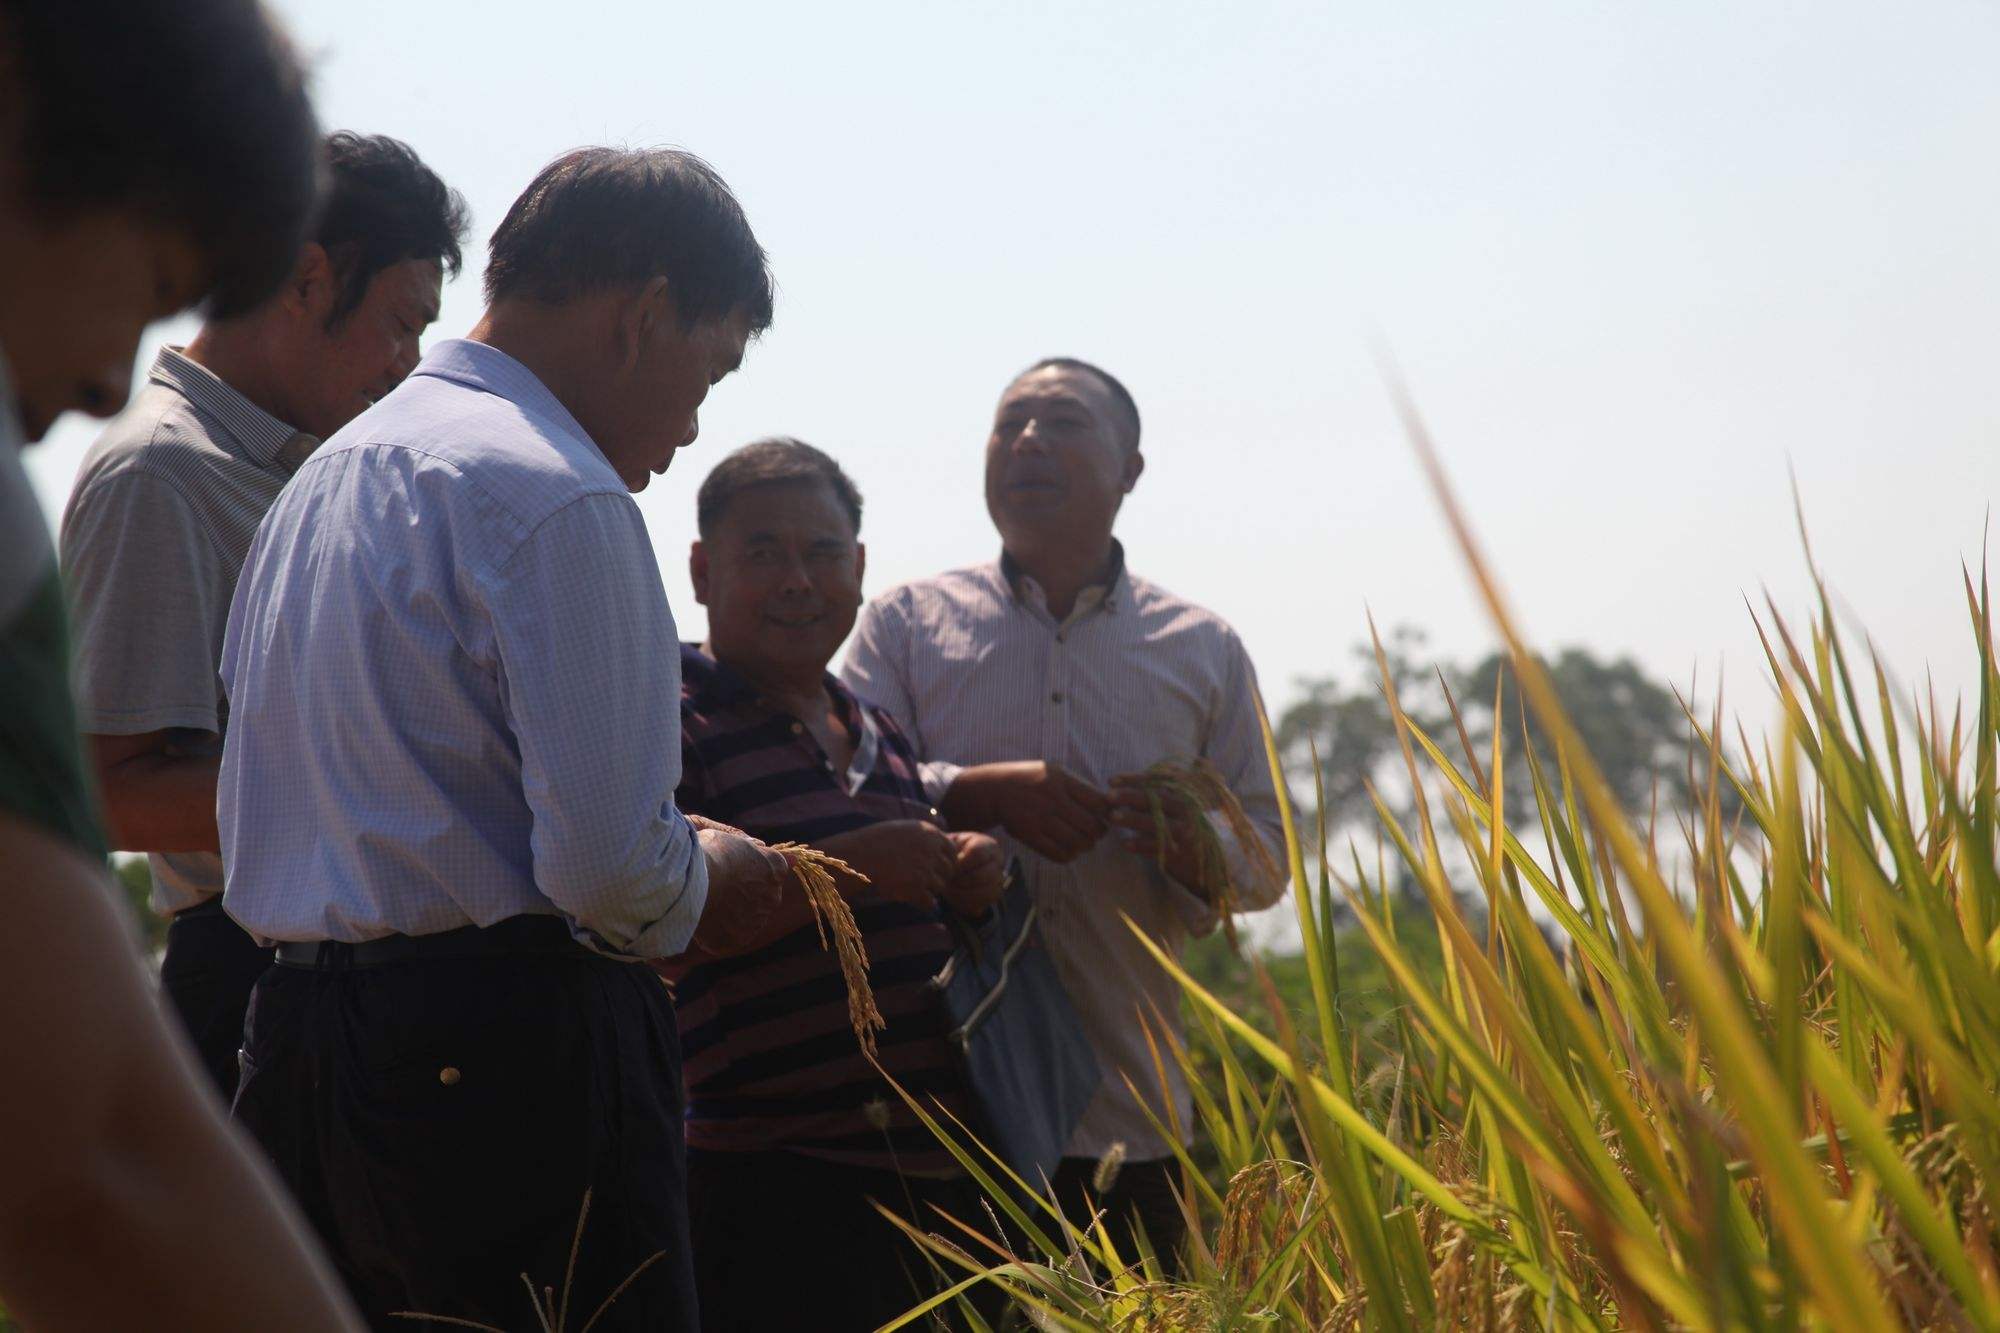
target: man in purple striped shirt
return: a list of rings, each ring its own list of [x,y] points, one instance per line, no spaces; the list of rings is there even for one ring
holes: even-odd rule
[[[1105,1073],[1098,1095],[1077,1124],[1053,1187],[1073,1216],[1088,1218],[1084,1200],[1100,1159],[1124,1159],[1099,1203],[1127,1226],[1135,1218],[1169,1264],[1184,1227],[1173,1184],[1173,1147],[1156,1122],[1184,1141],[1192,1124],[1190,1096],[1171,1060],[1165,1093],[1145,1035],[1146,1025],[1179,1027],[1179,990],[1122,920],[1128,917],[1170,953],[1219,924],[1219,908],[1202,883],[1192,809],[1174,809],[1164,856],[1135,776],[1155,762],[1205,760],[1219,771],[1274,854],[1282,852],[1282,822],[1254,708],[1254,670],[1235,632],[1219,617],[1130,572],[1112,525],[1144,469],[1137,406],[1117,379],[1089,363],[1059,357],[1038,363],[1011,382],[1000,402],[986,450],[986,500],[1004,546],[999,560],[904,585],[874,600],[862,614],[845,668],[847,683],[894,715],[926,763],[926,786],[952,827],[1002,831],[1004,848],[1023,855],[1049,950]],[[1217,819],[1237,909],[1273,904],[1286,887],[1253,848],[1238,847]]]
[[[1002,865],[996,840],[977,832],[947,833],[926,795],[916,758],[892,719],[860,703],[826,668],[861,606],[860,493],[835,461],[798,440],[772,439],[745,446],[718,464],[701,486],[690,575],[710,619],[707,643],[682,649],[682,776],[675,803],[684,811],[732,824],[769,843],[803,841],[841,858],[869,878],[841,884],[867,948],[871,989],[887,1025],[877,1039],[880,1067],[919,1100],[963,1119],[968,1102],[932,980],[952,954],[947,913],[979,917],[1000,894]],[[721,956],[698,945],[662,969],[674,981],[687,1087],[689,1213],[703,1327],[707,1330],[873,1330],[942,1287],[921,1254],[875,1211],[877,1201],[934,1230],[938,1207],[970,1222],[982,1215],[955,1161],[864,1055],[850,1023],[842,971],[798,886],[792,884],[751,948]]]

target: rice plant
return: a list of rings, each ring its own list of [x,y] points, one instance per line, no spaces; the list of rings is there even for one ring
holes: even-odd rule
[[[1764,742],[1723,735],[1720,706],[1694,723],[1692,807],[1669,817],[1624,809],[1582,745],[1493,580],[1406,400],[1404,416],[1508,653],[1518,690],[1554,753],[1524,747],[1532,805],[1510,805],[1501,743],[1479,755],[1464,734],[1433,736],[1410,720],[1383,679],[1415,805],[1404,817],[1379,798],[1380,847],[1332,852],[1287,820],[1286,843],[1311,999],[1293,1013],[1265,981],[1271,1018],[1259,1028],[1161,953],[1186,993],[1191,1048],[1157,1038],[1157,1063],[1212,1071],[1192,1088],[1196,1125],[1161,1124],[1170,1141],[1199,1136],[1210,1173],[1183,1151],[1182,1196],[1191,1236],[1177,1279],[1149,1253],[1121,1253],[1103,1224],[1075,1226],[988,1155],[954,1146],[1009,1222],[1006,1242],[947,1218],[909,1235],[965,1276],[911,1322],[979,1283],[997,1283],[1040,1328],[1145,1330],[1712,1329],[2000,1329],[1993,1186],[2000,1178],[2000,875],[1993,846],[2000,801],[2000,687],[1986,581],[1965,580],[1979,688],[1967,708],[1904,695],[1872,653],[1856,656],[1836,624],[1823,585],[1811,617],[1795,625],[1770,606],[1758,617],[1783,721]],[[1396,987],[1395,1019],[1365,1046],[1346,1018],[1334,937],[1358,928]],[[1415,884],[1442,968],[1419,967],[1396,882]]]
[[[1193,885],[1219,912],[1230,949],[1241,951],[1233,915],[1238,898],[1224,844],[1215,824],[1218,820],[1259,872],[1274,880],[1281,872],[1238,797],[1215,767],[1203,758],[1189,763],[1158,761],[1137,775],[1137,782],[1147,801],[1160,869],[1168,870],[1173,826],[1181,816],[1194,841],[1199,881]]]

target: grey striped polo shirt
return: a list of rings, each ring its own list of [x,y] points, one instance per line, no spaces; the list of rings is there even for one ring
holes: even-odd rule
[[[279,421],[176,348],[164,348],[130,406],[106,428],[81,465],[61,526],[62,563],[73,597],[75,680],[81,730],[88,734],[127,735],[166,730],[188,754],[219,754],[228,708],[217,671],[229,607],[251,539],[280,489],[318,442]],[[223,890],[222,860],[212,853],[152,853],[153,906],[164,914],[186,909]]]

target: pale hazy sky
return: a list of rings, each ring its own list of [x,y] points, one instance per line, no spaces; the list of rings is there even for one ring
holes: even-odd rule
[[[587,0],[290,0],[277,6],[314,58],[324,123],[403,137],[471,201],[477,242],[432,337],[458,336],[476,317],[484,237],[544,161],[582,142],[677,143],[706,155],[733,184],[771,255],[781,291],[775,328],[704,410],[702,440],[641,498],[684,633],[703,627],[684,575],[695,484],[724,450],[763,434],[794,433],[841,457],[865,491],[872,589],[993,554],[978,463],[993,399],[1016,368],[1050,352],[1098,359],[1130,384],[1146,416],[1149,468],[1120,523],[1133,567],[1229,616],[1248,642],[1276,703],[1299,675],[1342,669],[1365,614],[1424,625],[1453,657],[1482,652],[1490,637],[1388,409],[1367,350],[1377,329],[1401,359],[1516,603],[1539,641],[1631,654],[1676,681],[1726,663],[1735,699],[1762,698],[1744,596],[1768,585],[1795,608],[1805,587],[1786,474],[1795,467],[1824,568],[1903,673],[1968,679],[1959,560],[1977,559],[2000,456],[2000,3],[1920,3],[1388,4],[650,4]],[[31,463],[53,510],[94,427],[71,420]]]

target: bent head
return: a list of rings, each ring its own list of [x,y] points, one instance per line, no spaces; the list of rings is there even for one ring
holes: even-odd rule
[[[851,630],[860,607],[865,550],[859,539],[861,496],[837,462],[813,447],[792,439],[770,439],[746,446],[723,459],[702,483],[697,502],[698,539],[691,551],[690,572],[697,599],[709,612],[709,644],[717,659],[757,679],[817,680]]]
[[[1143,470],[1137,408],[1121,384],[1103,371],[1079,361],[1059,357],[1039,363],[1012,381],[999,402],[985,453],[985,486],[988,511],[1008,548],[1017,551],[1044,548],[1052,544],[1094,549],[1109,540],[1117,512]]]
[[[459,274],[468,222],[465,203],[404,144],[390,137],[337,132],[326,139],[329,187],[313,237],[303,248],[293,271],[275,299],[250,317],[259,336],[274,342],[273,355],[282,375],[283,417],[288,424],[321,438],[328,437],[399,383],[417,363],[422,335],[438,316],[444,278]]]
[[[126,403],[139,339],[148,323],[199,303],[222,317],[253,309],[277,287],[298,256],[318,188],[318,134],[297,60],[255,0],[72,0],[62,4],[0,0],[0,348],[10,365],[28,438],[38,438],[64,410],[112,415]]]
[[[629,151],[588,147],[568,154],[546,167],[510,209],[493,236],[485,282],[492,324],[546,331],[565,348],[565,403],[631,490],[640,491],[698,436],[698,413],[711,387],[739,366],[748,343],[771,324],[774,296],[766,258],[728,185],[700,158],[677,150]]]

